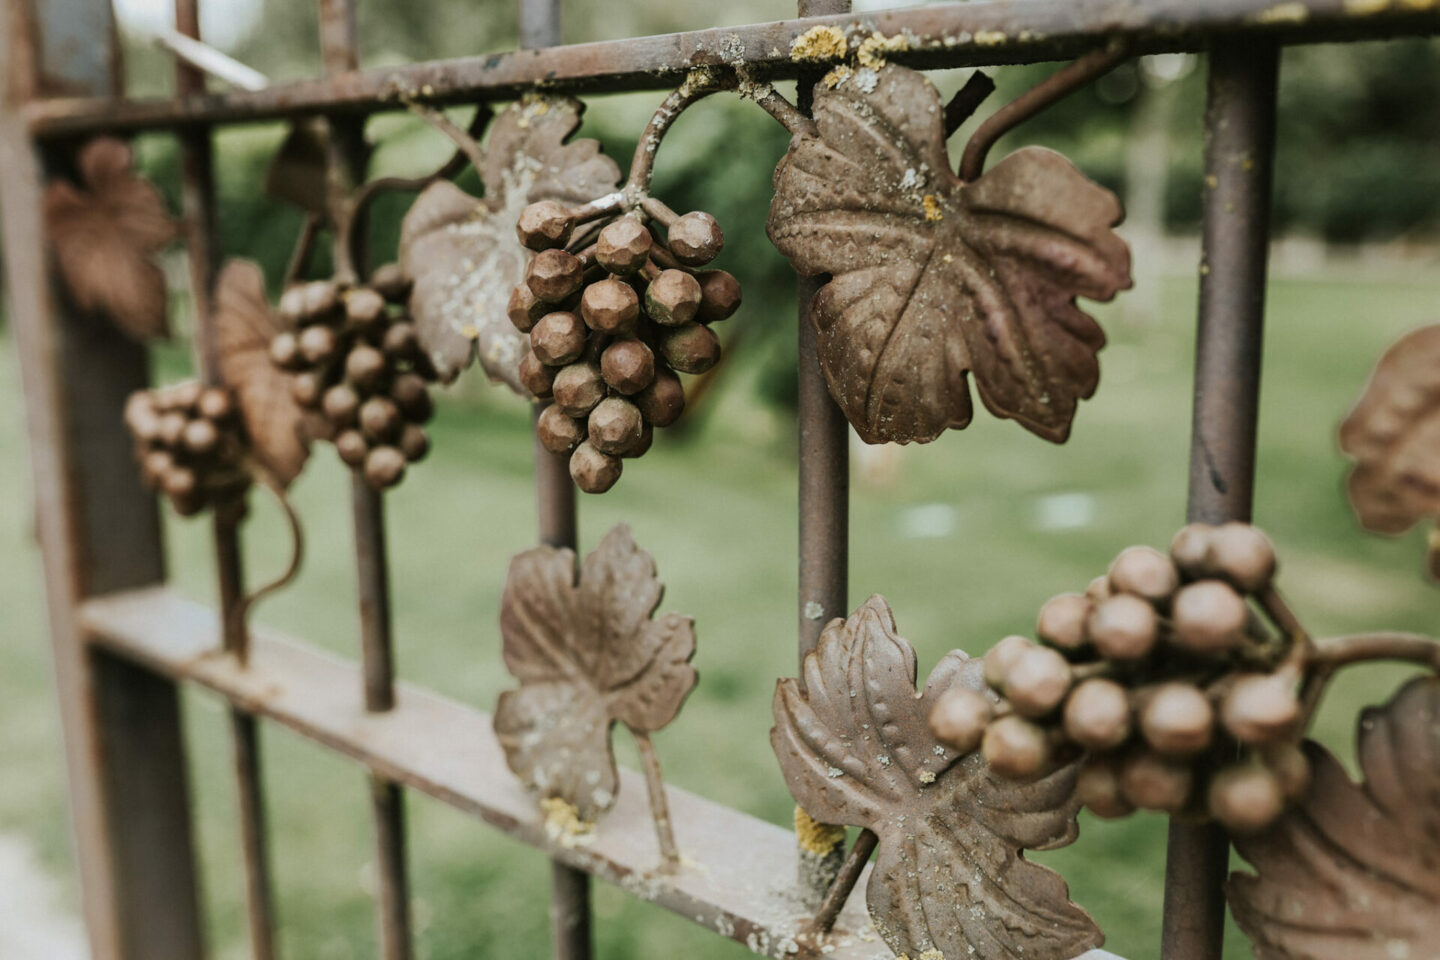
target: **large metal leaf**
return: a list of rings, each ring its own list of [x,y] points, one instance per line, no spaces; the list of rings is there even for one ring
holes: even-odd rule
[[[919,72],[888,65],[853,77],[832,89],[818,85],[814,110],[818,134],[797,136],[777,169],[768,236],[803,276],[833,275],[817,296],[811,316],[818,332],[820,361],[834,397],[862,438],[871,443],[933,440],[948,428],[964,428],[973,416],[966,376],[973,371],[981,399],[994,415],[1013,419],[1054,443],[1067,439],[1079,399],[1091,397],[1098,383],[1097,352],[1106,341],[1098,324],[1075,305],[1076,296],[1106,301],[1131,284],[1128,246],[1110,229],[1123,218],[1118,198],[1081,175],[1064,157],[1046,149],[1028,148],[1015,152],[971,184],[952,174],[945,151],[944,112],[936,90]]]
[[[522,281],[530,253],[518,243],[514,226],[525,205],[544,198],[577,205],[615,191],[621,174],[615,162],[601,153],[597,140],[566,141],[579,126],[583,105],[570,98],[530,97],[505,110],[492,125],[482,176],[486,195],[478,200],[448,182],[437,182],[421,193],[403,221],[400,248],[401,265],[413,282],[410,306],[422,344],[443,381],[452,381],[477,355],[488,376],[527,396],[518,378],[518,365],[526,350],[527,339],[511,325],[505,310],[513,288]]]
[[[166,283],[163,273],[153,260],[156,253],[174,239],[177,230],[156,187],[133,171],[131,148],[122,141],[104,136],[86,143],[77,160],[82,187],[57,179],[47,185],[44,200],[46,225],[58,268],[72,299],[81,309],[104,314],[132,339],[144,341],[168,336]]]
[[[542,546],[513,558],[502,601],[501,626],[505,663],[522,687],[501,694],[493,723],[512,770],[543,797],[558,797],[573,805],[583,819],[590,820],[612,805],[619,785],[609,735],[616,720],[641,733],[659,730],[674,718],[698,677],[689,662],[696,648],[692,620],[671,613],[652,620],[663,594],[651,556],[636,545],[627,525],[615,527],[585,559],[576,579],[574,551]]]
[[[291,376],[275,366],[270,359],[270,342],[285,326],[267,300],[263,273],[258,264],[248,260],[229,260],[217,278],[213,321],[218,344],[221,379],[234,391],[255,459],[283,486],[288,486],[300,473],[309,454],[305,414],[292,395]]]
[[[1334,757],[1316,743],[1305,744],[1314,772],[1309,794],[1264,834],[1234,840],[1239,851],[1257,872],[1231,874],[1226,891],[1236,920],[1252,941],[1259,960],[1434,960],[1440,956],[1440,681],[1433,677],[1413,680],[1384,708],[1366,710],[1359,723],[1358,754],[1365,783],[1354,785]]]
[[[1401,533],[1423,517],[1440,515],[1440,324],[1413,331],[1392,345],[1380,359],[1363,394],[1339,431],[1341,448],[1357,463],[1348,480],[1349,498],[1363,525],[1374,532]]]
[[[1069,900],[1067,886],[1057,873],[1024,860],[1021,849],[1046,849],[1068,844],[1077,836],[1073,765],[1024,783],[992,776],[979,753],[961,757],[935,740],[926,721],[937,699],[956,682],[983,691],[982,663],[954,650],[936,665],[921,696],[916,693],[917,666],[913,648],[898,634],[886,600],[875,595],[846,620],[833,620],[803,664],[804,684],[786,678],[777,684],[771,740],[791,793],[808,814],[826,822],[870,828],[879,836],[879,851],[866,895],[876,929],[896,955],[984,960],[1069,960],[1104,941],[1090,916]]]

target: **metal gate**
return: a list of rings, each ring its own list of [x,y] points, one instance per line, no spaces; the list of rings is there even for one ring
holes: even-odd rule
[[[325,77],[253,90],[207,91],[204,72],[182,59],[175,99],[128,100],[120,73],[114,17],[106,0],[9,0],[8,87],[0,155],[11,304],[21,358],[86,918],[97,960],[190,960],[204,956],[178,696],[181,683],[202,685],[230,704],[253,957],[275,956],[257,739],[260,721],[277,722],[367,767],[371,778],[382,954],[392,960],[412,955],[403,809],[405,790],[417,790],[529,843],[553,860],[553,955],[572,959],[591,955],[590,876],[614,882],[761,953],[872,957],[879,943],[814,937],[817,929],[776,914],[766,881],[795,876],[797,853],[789,832],[675,788],[661,793],[695,869],[657,870],[645,780],[624,770],[619,798],[590,846],[561,843],[512,780],[489,714],[395,682],[382,498],[357,472],[353,492],[362,631],[358,661],[341,661],[307,644],[243,622],[237,519],[217,512],[214,531],[223,610],[217,614],[166,589],[155,498],[141,487],[119,413],[131,393],[149,386],[146,350],[79,307],[52,282],[43,212],[47,177],[72,173],[78,147],[93,135],[168,130],[182,143],[185,215],[202,379],[221,381],[212,301],[218,271],[211,135],[218,126],[267,119],[327,117],[339,164],[355,165],[365,117],[377,111],[514,99],[537,90],[560,95],[671,88],[695,81],[697,67],[726,89],[749,83],[749,96],[772,80],[800,79],[799,113],[812,110],[808,88],[835,64],[797,49],[804,37],[840,37],[835,62],[852,58],[855,37],[901,38],[878,47],[889,62],[917,69],[1080,59],[1078,68],[1006,115],[1010,126],[1106,65],[1137,54],[1204,50],[1208,60],[1204,225],[1188,516],[1208,523],[1250,519],[1279,51],[1283,45],[1438,33],[1440,13],[1425,0],[1038,0],[1028,3],[991,0],[851,15],[848,0],[799,0],[798,20],[558,47],[559,0],[520,0],[521,47],[514,53],[370,70],[357,68],[354,0],[319,0]],[[798,653],[815,651],[827,619],[847,612],[848,423],[822,371],[809,304],[824,279],[800,282]],[[1222,828],[1177,821],[1170,829],[1162,955],[1171,960],[1219,958],[1229,841]],[[565,459],[536,446],[536,496],[541,544],[575,547],[577,506]],[[842,907],[875,843],[863,834],[821,909],[824,929],[854,930],[865,922],[861,903]],[[176,0],[179,32],[198,37],[198,0]]]

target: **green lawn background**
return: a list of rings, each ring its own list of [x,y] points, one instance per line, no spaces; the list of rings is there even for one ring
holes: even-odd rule
[[[898,479],[877,489],[857,482],[852,503],[851,605],[876,592],[887,596],[925,671],[949,648],[981,653],[1003,634],[1031,629],[1039,603],[1055,592],[1080,589],[1127,543],[1164,544],[1184,518],[1195,287],[1189,276],[1163,279],[1157,316],[1141,320],[1116,307],[1100,311],[1110,333],[1099,396],[1082,406],[1070,444],[1056,448],[981,412],[972,428],[902,452]],[[696,616],[701,684],[674,725],[655,738],[669,781],[781,824],[792,807],[767,743],[774,678],[794,673],[795,469],[793,424],[753,399],[746,360],[731,374],[702,428],[681,442],[659,432],[655,448],[607,496],[581,498],[582,550],[623,520],[654,555],[668,588],[663,608]],[[1382,279],[1331,272],[1324,278],[1279,279],[1271,285],[1256,517],[1281,546],[1281,586],[1314,632],[1383,628],[1435,631],[1440,593],[1421,578],[1423,532],[1388,541],[1359,531],[1342,497],[1344,464],[1333,436],[1380,351],[1396,336],[1440,315],[1440,275],[1391,271]],[[388,501],[399,669],[405,678],[488,710],[509,681],[498,654],[497,605],[508,558],[534,541],[527,414],[519,402],[473,385],[442,401],[433,454]],[[13,344],[0,335],[0,545],[7,559],[0,581],[0,829],[27,835],[54,871],[70,876],[61,747],[50,683],[38,553],[33,545],[22,409]],[[265,755],[285,957],[295,960],[359,960],[376,956],[366,795],[360,770],[282,731],[266,732]],[[546,861],[495,831],[418,796],[411,803],[412,865],[420,956],[434,960],[544,956]],[[1107,948],[1133,960],[1157,956],[1165,821],[1143,814],[1115,824],[1084,818],[1077,844],[1037,858],[1064,871],[1075,899],[1092,911],[1110,935]],[[350,656],[357,649],[347,481],[331,450],[321,448],[294,492],[312,545],[299,582],[258,609],[258,618]],[[242,896],[224,714],[212,697],[191,693],[186,699],[208,918],[220,957],[243,957]],[[603,884],[595,892],[600,957],[741,957],[746,951]],[[1347,674],[1334,690],[1317,732],[1349,762],[1355,710],[1390,695],[1405,670],[1369,666]],[[202,599],[212,595],[207,524],[168,520],[169,564],[181,588]],[[282,524],[261,498],[246,543],[256,580],[284,561]],[[1045,517],[1090,503],[1092,515],[1082,526],[1043,530]],[[160,357],[165,376],[180,376],[184,362],[174,352]],[[624,735],[617,736],[622,762],[637,764]],[[1230,957],[1249,956],[1232,929]]]

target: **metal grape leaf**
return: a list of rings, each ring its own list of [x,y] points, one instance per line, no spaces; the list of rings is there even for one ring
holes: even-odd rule
[[[1015,419],[1032,432],[1055,443],[1066,441],[1079,399],[1091,397],[1099,381],[1097,353],[1106,341],[1100,326],[1074,303],[1077,295],[1104,302],[1131,285],[1129,247],[1111,230],[1124,216],[1117,197],[1087,179],[1058,153],[1030,146],[1011,155],[969,184],[950,171],[945,145],[944,112],[937,91],[922,74],[890,65],[833,87],[817,86],[813,111],[818,133],[797,135],[777,168],[767,233],[802,276],[832,275],[811,306],[820,361],[834,398],[862,438],[869,443],[932,441],[948,428],[965,428],[973,418],[967,376],[972,371],[981,400],[998,417]]]
[[[879,836],[879,851],[866,894],[873,925],[897,956],[986,960],[1069,960],[1102,943],[1103,935],[1088,914],[1069,900],[1067,885],[1056,872],[1024,860],[1020,850],[1064,846],[1076,838],[1075,766],[1069,765],[1027,782],[993,777],[979,752],[961,756],[937,742],[926,723],[935,701],[956,682],[983,691],[983,661],[953,650],[933,669],[922,695],[916,693],[917,665],[913,648],[897,634],[889,606],[875,595],[846,620],[832,620],[803,664],[804,684],[788,677],[777,684],[771,740],[792,796],[810,816],[825,822],[870,828]]]
[[[1365,710],[1358,726],[1358,756],[1365,783],[1353,784],[1337,760],[1319,744],[1305,743],[1314,775],[1308,794],[1264,834],[1234,838],[1237,849],[1257,872],[1231,874],[1226,891],[1235,919],[1253,942],[1258,960],[1433,960],[1440,955],[1440,680],[1430,677],[1412,680],[1384,707]]]
[[[511,770],[544,798],[559,797],[574,806],[582,819],[591,820],[612,805],[619,785],[609,734],[616,720],[641,733],[659,730],[674,718],[698,677],[690,662],[696,648],[692,619],[672,613],[651,619],[664,594],[651,555],[637,547],[627,525],[614,527],[581,565],[577,582],[574,551],[544,546],[520,554],[512,560],[502,601],[501,628],[505,663],[522,687],[501,693],[493,724]]]
[[[309,454],[305,413],[292,396],[291,376],[274,365],[269,352],[272,339],[286,327],[267,302],[264,275],[258,264],[248,260],[229,260],[217,278],[213,320],[219,353],[219,370],[222,381],[234,391],[255,460],[284,488],[298,476]]]
[[[410,307],[422,345],[443,381],[452,381],[477,357],[490,380],[504,382],[522,396],[529,396],[518,378],[518,365],[529,342],[509,321],[505,307],[515,286],[521,282],[531,253],[520,245],[514,229],[520,213],[529,203],[547,198],[576,206],[617,190],[620,170],[592,138],[566,142],[579,126],[583,105],[574,99],[532,96],[510,106],[492,125],[481,172],[485,196],[478,200],[446,180],[435,183],[420,194],[402,222],[399,262],[413,284]]]
[[[1341,449],[1356,462],[1347,482],[1348,497],[1364,528],[1384,534],[1400,534],[1425,517],[1440,517],[1440,325],[1431,325],[1409,333],[1390,347],[1379,360],[1360,399],[1339,430]]]
[[[59,271],[74,303],[84,311],[103,313],[126,335],[138,341],[169,337],[165,275],[152,258],[176,236],[176,227],[157,188],[133,171],[133,152],[125,142],[105,136],[89,141],[80,151],[77,162],[82,187],[57,179],[47,185],[44,198],[46,225]]]
[[[331,220],[329,169],[329,125],[321,118],[305,118],[295,122],[267,168],[265,186],[266,195],[295,206],[325,221]]]

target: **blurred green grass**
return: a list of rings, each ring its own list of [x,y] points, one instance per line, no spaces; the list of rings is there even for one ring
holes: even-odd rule
[[[897,473],[883,485],[857,482],[852,496],[851,605],[876,592],[886,594],[925,671],[949,648],[980,653],[1003,634],[1029,631],[1039,604],[1052,593],[1082,588],[1127,543],[1164,544],[1184,519],[1195,287],[1190,277],[1166,277],[1155,318],[1127,317],[1122,306],[1100,310],[1111,334],[1099,396],[1082,407],[1070,444],[1056,448],[983,413],[969,430],[899,453]],[[793,427],[786,414],[756,403],[751,359],[743,357],[700,428],[681,438],[664,435],[604,498],[581,498],[582,550],[623,520],[654,555],[668,588],[663,608],[696,616],[701,683],[676,723],[655,738],[669,781],[778,823],[788,823],[792,807],[767,745],[773,680],[794,672],[795,478]],[[1328,633],[1380,627],[1435,631],[1438,593],[1420,577],[1423,533],[1387,541],[1360,532],[1345,505],[1334,433],[1380,351],[1398,335],[1440,315],[1440,280],[1325,278],[1275,280],[1270,295],[1256,516],[1282,548],[1281,585],[1313,631]],[[388,499],[399,670],[405,678],[488,710],[509,681],[498,655],[497,606],[508,558],[534,541],[528,422],[523,405],[477,384],[444,399],[435,427],[435,454]],[[69,874],[61,748],[49,681],[38,556],[33,547],[18,379],[12,343],[0,340],[0,482],[11,506],[0,514],[0,544],[9,558],[0,586],[0,828],[32,837],[48,865]],[[265,751],[284,954],[297,960],[374,958],[371,845],[361,771],[284,732],[266,733]],[[410,824],[419,955],[431,960],[542,955],[548,865],[530,850],[427,799],[412,798]],[[1075,899],[1092,911],[1108,933],[1107,949],[1136,960],[1157,955],[1165,823],[1142,814],[1115,824],[1086,818],[1074,847],[1036,857],[1064,871]],[[352,656],[357,645],[347,482],[332,452],[321,448],[294,492],[311,544],[300,581],[259,609],[257,618]],[[192,693],[186,703],[208,917],[219,957],[243,957],[243,906],[224,715],[220,703]],[[601,884],[596,893],[599,957],[741,957],[746,951]],[[1405,670],[1372,666],[1344,676],[1331,695],[1317,733],[1349,761],[1355,710],[1389,695]],[[202,599],[212,596],[206,524],[166,522],[170,569],[181,588]],[[286,547],[279,518],[259,499],[246,550],[254,579],[280,568]],[[161,376],[180,376],[184,362],[173,352],[160,355]],[[637,764],[624,734],[617,736],[622,763]],[[1249,955],[1232,929],[1229,956]]]

